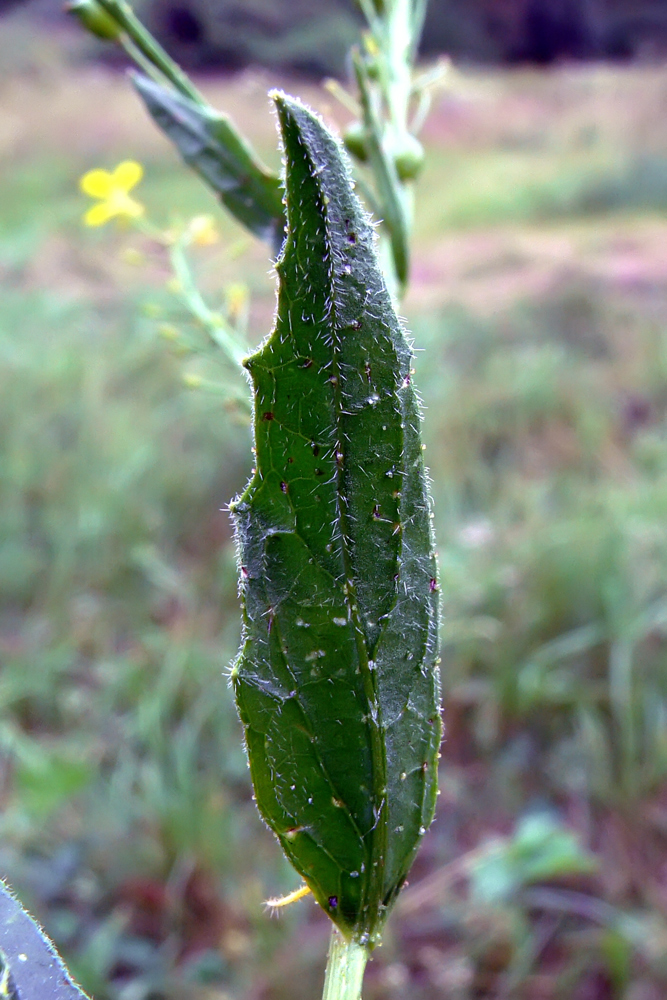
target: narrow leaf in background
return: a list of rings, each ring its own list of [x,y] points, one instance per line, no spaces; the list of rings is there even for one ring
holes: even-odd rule
[[[0,883],[0,996],[9,1000],[87,1000],[86,996],[73,982],[51,943],[2,882]]]
[[[284,215],[280,179],[259,162],[252,150],[227,117],[136,72],[133,76],[134,84],[152,118],[179,151],[185,162],[201,176],[218,195],[227,209],[247,229],[270,244],[276,255],[284,237]]]
[[[232,673],[259,810],[319,902],[346,937],[373,945],[434,813],[440,728],[437,653],[438,594],[417,401],[412,383],[410,347],[395,314],[377,262],[374,234],[354,192],[339,144],[314,115],[298,102],[278,93],[276,99],[285,155],[288,237],[277,267],[280,285],[276,326],[271,336],[246,363],[253,384],[256,470],[245,492],[232,506],[238,532],[245,633],[242,649]]]

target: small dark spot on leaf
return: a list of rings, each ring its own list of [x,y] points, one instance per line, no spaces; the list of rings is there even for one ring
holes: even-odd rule
[[[313,443],[312,448],[313,454],[316,458],[319,455],[320,451],[320,446],[317,444]]]
[[[309,358],[303,362],[302,367],[306,369],[310,368],[313,364],[313,360]]]
[[[315,476],[320,476],[324,475],[324,473],[322,469],[318,468],[317,467],[314,471]]]
[[[359,331],[362,327],[362,321],[360,319],[354,320],[351,325],[351,329]]]
[[[435,592],[438,588],[437,581],[434,577],[430,581],[430,592]]]
[[[328,901],[329,903],[329,907],[334,910],[337,909],[338,905],[338,900],[337,896],[330,896]]]
[[[372,514],[373,518],[377,520],[380,519],[380,506],[379,504],[375,504],[373,508]]]
[[[289,457],[288,460],[288,464],[293,464],[294,462],[294,461],[293,457]]]
[[[285,481],[281,481],[280,486],[282,492],[286,494],[288,491],[288,485]]]
[[[367,380],[370,384],[371,380],[371,366],[369,361],[365,361],[365,372]]]
[[[262,418],[265,421],[271,421],[274,419],[274,415],[272,411],[267,411],[263,413]]]
[[[352,244],[352,245],[356,244],[356,234],[352,232],[350,233],[349,233],[347,237],[348,243]]]

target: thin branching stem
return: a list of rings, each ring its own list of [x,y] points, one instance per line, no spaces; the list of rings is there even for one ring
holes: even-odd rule
[[[170,249],[171,262],[178,284],[178,291],[182,300],[190,312],[206,331],[211,339],[226,355],[235,366],[240,366],[249,352],[248,347],[242,342],[234,329],[219,312],[211,310],[205,301],[197,285],[189,264],[183,243],[178,241]]]
[[[119,26],[149,63],[155,67],[177,91],[201,106],[207,106],[207,102],[189,78],[137,18],[129,4],[121,0],[98,0],[99,4],[104,10]]]

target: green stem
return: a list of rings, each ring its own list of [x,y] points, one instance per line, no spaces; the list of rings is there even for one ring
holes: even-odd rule
[[[397,298],[401,298],[408,280],[409,264],[409,217],[404,200],[402,187],[392,158],[383,147],[383,126],[376,109],[366,64],[358,52],[353,54],[353,62],[363,114],[363,119],[368,131],[369,161],[377,189],[383,218],[391,243],[395,281]]]
[[[164,85],[164,77],[162,73],[156,69],[153,63],[145,57],[142,51],[138,48],[127,34],[124,32],[119,36],[119,41],[127,54],[139,68],[143,70],[146,74],[150,78],[160,85]]]
[[[408,111],[412,85],[412,59],[414,38],[412,21],[414,14],[412,0],[394,0],[385,23],[385,40],[384,44],[386,73],[388,78],[385,90],[385,98],[387,103],[391,125],[397,136],[402,136],[407,130]]]
[[[101,7],[119,26],[125,33],[142,56],[151,64],[173,85],[176,90],[202,107],[207,106],[207,102],[188,77],[149,32],[135,15],[130,5],[124,0],[97,0]],[[140,63],[144,69],[144,64]]]
[[[170,256],[173,269],[180,286],[180,295],[184,303],[194,317],[199,321],[215,344],[223,350],[234,366],[241,366],[249,351],[232,328],[220,314],[209,309],[197,285],[189,265],[182,242],[178,242],[171,248]]]
[[[414,141],[409,129],[409,112],[413,89],[413,68],[428,0],[358,0],[369,24],[370,36],[364,49],[355,53],[354,65],[367,140],[369,167],[374,177],[385,230],[391,245],[391,256],[382,251],[383,266],[393,297],[400,301],[407,283],[409,268],[409,247],[413,210],[412,184],[398,176],[395,157],[397,153]]]
[[[349,941],[342,936],[335,926],[332,930],[324,985],[323,1000],[361,1000],[361,990],[365,967],[369,957],[369,952],[367,947],[353,940]]]

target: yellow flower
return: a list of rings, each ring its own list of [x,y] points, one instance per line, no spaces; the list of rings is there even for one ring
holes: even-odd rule
[[[247,308],[249,297],[248,287],[240,283],[233,283],[226,290],[226,307],[228,318],[234,323],[238,323],[242,318]]]
[[[129,196],[129,192],[138,184],[143,175],[143,168],[139,163],[132,161],[123,161],[111,172],[101,169],[94,169],[85,174],[80,181],[80,189],[88,196],[99,199],[99,203],[91,207],[84,216],[84,223],[89,226],[101,226],[116,216],[136,218],[142,215],[144,211],[143,205]]]
[[[187,234],[191,242],[200,246],[209,246],[218,242],[219,237],[213,217],[209,215],[200,215],[192,218],[188,226]]]

